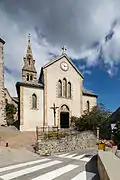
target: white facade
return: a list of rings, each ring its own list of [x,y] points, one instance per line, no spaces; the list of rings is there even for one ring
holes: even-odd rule
[[[52,107],[54,102],[56,106],[59,107],[56,112],[57,120],[56,118],[56,123],[59,127],[60,125],[60,109],[62,105],[66,105],[69,109],[71,117],[72,116],[80,116],[82,113],[82,105],[81,107],[82,101],[82,83],[83,79],[68,61],[66,58],[67,57],[63,57],[51,65],[47,67],[45,67],[44,71],[46,71],[46,73],[44,73],[44,79],[45,85],[44,83],[44,88],[46,91],[47,95],[45,95],[45,110],[46,108],[45,115],[45,125],[50,125],[50,126],[54,125],[53,118],[53,110],[50,109],[51,105]],[[71,98],[59,97],[58,96],[58,81],[61,80],[62,82],[65,77],[68,83],[69,81],[71,84]],[[68,71],[63,71],[60,66],[60,65],[62,62],[66,62],[68,65],[69,66]]]
[[[97,95],[87,92],[83,91],[83,77],[82,75],[75,66],[65,53],[59,56],[41,68],[40,78],[38,82],[32,81],[27,82],[27,74],[32,72],[28,66],[30,65],[26,62],[27,66],[24,66],[24,77],[25,81],[17,84],[17,89],[19,100],[19,112],[20,130],[25,131],[34,131],[36,128],[36,126],[48,126],[52,127],[53,126],[57,126],[60,128],[66,128],[70,127],[71,123],[71,116],[77,116],[77,117],[81,116],[84,112],[86,110],[90,111],[93,107],[97,105]],[[53,108],[52,110],[54,104],[57,108],[55,115]],[[33,109],[33,105],[35,102],[37,103]],[[31,48],[30,45],[30,40],[29,43],[29,48]],[[34,70],[36,73],[34,65]],[[32,53],[31,55],[33,60]],[[35,60],[33,63],[35,64]]]
[[[88,107],[86,106],[88,105],[87,102],[89,102],[90,108],[89,106],[90,110],[91,111],[94,106],[97,105],[97,98],[95,98],[95,97],[91,95],[92,96],[88,95],[83,95],[83,112],[87,110]]]
[[[21,84],[20,89],[20,99],[21,97],[20,104],[20,130],[23,131],[34,131],[36,128],[36,126],[43,126],[43,89],[41,89],[37,87],[32,87],[28,86],[25,84]],[[34,95],[35,94],[37,98],[37,103],[36,108],[33,108],[32,99],[32,95]]]

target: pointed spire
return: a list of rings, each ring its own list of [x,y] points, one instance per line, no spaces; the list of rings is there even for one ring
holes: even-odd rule
[[[22,70],[22,77],[23,81],[28,82],[28,81],[31,82],[35,82],[37,78],[37,74],[35,66],[35,60],[33,58],[31,44],[30,38],[30,34],[29,33],[28,39],[28,43],[27,48],[26,57],[24,57],[24,64]]]
[[[30,55],[28,54],[32,55],[31,43],[30,38],[31,40],[31,35],[29,33],[28,38],[28,44],[27,51],[27,55]]]

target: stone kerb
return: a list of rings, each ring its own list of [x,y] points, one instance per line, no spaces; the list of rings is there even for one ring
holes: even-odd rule
[[[120,180],[120,173],[119,169],[120,165],[120,159],[112,152],[108,151],[104,151],[100,150],[98,153],[98,160],[97,162],[98,166],[98,170],[100,178],[101,180],[105,179],[103,180]]]

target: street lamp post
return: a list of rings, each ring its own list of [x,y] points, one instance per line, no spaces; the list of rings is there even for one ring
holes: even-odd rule
[[[97,127],[97,141],[99,141],[99,127]]]
[[[113,131],[115,128],[116,124],[114,123],[112,124],[111,125],[111,139],[113,139]]]
[[[51,107],[49,108],[53,110],[54,120],[54,126],[56,126],[56,109],[60,108],[56,106],[55,107],[55,103],[53,103],[53,107]]]

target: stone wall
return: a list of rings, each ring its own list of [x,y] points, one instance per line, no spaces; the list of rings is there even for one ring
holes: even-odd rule
[[[81,149],[93,147],[96,147],[96,142],[97,140],[95,135],[90,131],[85,131],[87,132],[83,132],[77,133],[79,132],[63,137],[58,139],[56,138],[49,139],[43,140],[45,139],[39,139],[37,142],[37,153],[42,154],[53,154],[61,152],[68,152]]]
[[[4,68],[3,53],[3,47],[5,43],[0,37],[0,125],[4,125],[5,123],[5,104],[4,89]]]

